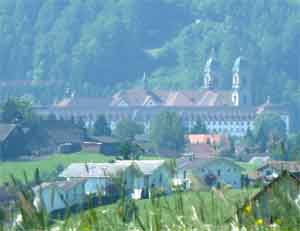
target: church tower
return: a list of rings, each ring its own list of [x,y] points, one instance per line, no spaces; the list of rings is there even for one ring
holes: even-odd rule
[[[145,72],[143,74],[143,88],[145,91],[149,91],[148,79]]]
[[[249,64],[245,58],[243,57],[239,57],[235,60],[234,65],[232,71],[233,74],[232,79],[232,101],[234,106],[251,106],[253,102],[252,103],[251,88],[251,73],[250,69]]]
[[[204,82],[203,87],[204,89],[215,90],[218,86],[218,78],[220,70],[219,65],[216,59],[213,51],[210,57],[207,61],[205,65],[204,72]]]

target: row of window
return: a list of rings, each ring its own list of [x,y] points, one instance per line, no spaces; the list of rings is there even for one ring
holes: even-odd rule
[[[224,128],[226,129],[222,128],[217,128],[211,129],[213,128],[209,128],[207,129],[211,132],[226,132],[235,133],[233,132],[240,133],[246,133],[247,131],[247,129],[245,128],[228,128],[230,129]]]
[[[227,170],[225,171],[229,172],[233,171],[231,172],[236,172],[237,169],[236,168],[232,168],[231,170],[231,168],[227,168]],[[217,175],[220,176],[221,176],[221,171],[222,173],[221,169],[218,169],[217,171]],[[204,173],[206,172],[206,168],[201,168],[201,172]]]
[[[250,121],[209,121],[205,123],[209,126],[210,125],[231,125],[250,126]]]

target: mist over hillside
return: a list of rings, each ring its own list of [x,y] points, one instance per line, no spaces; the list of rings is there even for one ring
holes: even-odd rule
[[[0,81],[15,80],[18,84],[19,80],[50,81],[61,83],[54,89],[36,86],[14,88],[17,94],[26,94],[30,93],[43,99],[62,97],[66,88],[72,88],[80,95],[98,95],[110,92],[112,89],[139,84],[144,71],[150,76],[151,86],[176,89],[183,88],[200,88],[202,84],[203,66],[213,49],[222,69],[219,81],[224,88],[229,88],[231,83],[231,70],[235,58],[241,55],[251,61],[253,89],[257,101],[262,102],[270,95],[273,102],[286,102],[299,105],[299,87],[300,7],[299,1],[255,0],[242,1],[238,0],[113,0],[106,1],[88,0],[0,0]],[[15,94],[12,89],[8,94]]]

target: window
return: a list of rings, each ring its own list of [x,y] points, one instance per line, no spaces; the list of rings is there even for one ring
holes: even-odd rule
[[[230,172],[232,170],[229,168],[228,167],[227,172]]]
[[[268,176],[272,174],[272,171],[271,170],[267,170],[266,173],[267,177]]]

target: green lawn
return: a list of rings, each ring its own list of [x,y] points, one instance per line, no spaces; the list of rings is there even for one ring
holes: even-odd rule
[[[0,185],[5,182],[10,180],[10,174],[14,175],[17,179],[24,179],[24,172],[26,172],[29,180],[32,180],[35,172],[36,168],[39,168],[41,175],[48,174],[52,172],[60,165],[65,167],[72,163],[85,162],[106,162],[114,158],[108,157],[101,154],[96,154],[80,152],[75,154],[66,155],[62,154],[55,154],[48,157],[47,159],[34,161],[26,161],[4,162],[0,162]]]
[[[93,162],[107,162],[114,159],[114,157],[106,156],[102,154],[96,153],[90,153],[80,152],[73,154],[55,154],[48,157],[47,159],[35,161],[24,161],[4,162],[0,162],[0,185],[10,180],[10,175],[13,174],[16,178],[20,179],[24,179],[24,172],[26,172],[29,180],[32,180],[35,172],[36,168],[39,168],[41,176],[48,174],[52,172],[59,166],[63,166],[65,167],[72,163]],[[159,159],[159,157],[153,156],[145,156],[140,159]]]
[[[244,168],[246,173],[252,172],[256,170],[260,167],[262,166],[258,164],[254,164],[245,162],[235,162],[242,167],[243,168]]]

